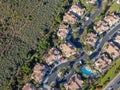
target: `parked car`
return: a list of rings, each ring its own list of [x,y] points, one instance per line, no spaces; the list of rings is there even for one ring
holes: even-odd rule
[[[48,66],[50,67],[51,68],[52,68],[56,65],[52,64]]]
[[[106,90],[114,90],[112,86],[108,87],[108,89]]]

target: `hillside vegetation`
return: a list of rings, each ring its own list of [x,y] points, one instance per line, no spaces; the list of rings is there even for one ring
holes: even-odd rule
[[[0,68],[1,66],[0,73],[0,90],[6,90],[5,88],[8,84],[11,79],[11,77],[15,75],[16,71],[22,66],[28,56],[28,52],[36,47],[39,41],[44,38],[45,34],[49,33],[51,30],[56,31],[57,31],[57,28],[56,28],[61,21],[63,13],[65,12],[65,9],[63,8],[67,8],[69,4],[72,0],[0,0]]]

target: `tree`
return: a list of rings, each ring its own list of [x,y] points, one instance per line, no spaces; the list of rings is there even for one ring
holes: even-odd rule
[[[44,39],[39,42],[38,46],[38,50],[41,52],[45,51],[51,47],[51,40],[52,42],[50,35],[47,35]]]
[[[23,65],[22,68],[22,72],[26,74],[28,74],[32,72],[32,69],[27,65]]]
[[[77,27],[80,27],[76,24],[72,25],[71,24],[71,28],[75,31],[78,31],[80,29]]]
[[[78,32],[74,32],[73,35],[73,37],[74,39],[79,38],[79,33]]]
[[[61,23],[62,21],[62,19],[60,15],[57,15],[55,18],[56,22]]]
[[[80,73],[80,68],[76,65],[74,65],[74,69],[76,73]]]
[[[38,62],[39,60],[39,54],[37,52],[34,54],[34,58],[35,62]]]
[[[60,90],[66,90],[64,86],[65,85],[60,84]]]
[[[102,33],[101,35],[100,33],[100,38],[103,38],[104,37],[104,33]]]
[[[68,71],[72,69],[71,68],[69,64],[67,67],[66,67]]]

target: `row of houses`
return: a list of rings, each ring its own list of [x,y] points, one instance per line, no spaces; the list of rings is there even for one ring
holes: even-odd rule
[[[85,8],[83,7],[81,6],[83,5],[77,4],[73,4],[67,13],[65,13],[65,15],[63,17],[63,21],[68,23],[70,24],[74,24],[78,21],[76,20],[79,20],[85,12]],[[86,0],[86,3],[96,4],[97,2],[97,0]]]
[[[119,52],[119,57],[120,55],[120,50],[118,50],[118,48],[114,45],[112,44],[114,43],[108,42],[105,47],[104,50],[106,50],[108,53],[106,53],[101,54],[99,58],[96,60],[94,64],[96,69],[100,71],[101,72],[105,72],[109,67],[112,63],[112,59],[111,59],[108,54],[109,52],[109,54],[113,53],[117,53],[115,54],[116,56]],[[64,84],[64,85],[66,89],[67,90],[76,90],[82,88],[84,86],[84,82],[78,74],[74,74],[67,83]],[[38,84],[42,79],[45,71],[45,67],[43,65],[37,64],[36,64],[33,69],[33,74],[31,76],[32,80],[33,78]],[[28,90],[36,90],[34,86],[30,83],[27,83],[23,88],[23,90],[27,90],[25,89],[27,88],[31,88],[33,89],[26,89]],[[86,73],[86,70],[88,70],[87,73],[87,74],[91,74],[93,72],[90,72],[89,68],[87,68],[89,69],[83,68],[82,73]],[[111,45],[113,49],[112,50],[110,49],[111,47]],[[109,43],[109,47],[108,45]],[[106,47],[107,45],[107,49]]]
[[[106,71],[107,67],[112,64],[112,60],[108,55],[108,54],[112,56],[114,59],[120,57],[120,49],[114,44],[110,42],[109,42],[105,45],[104,50],[109,54],[103,53],[105,54],[101,54],[99,58],[96,60],[94,64],[97,70],[99,70],[101,72]],[[70,43],[66,42],[61,44],[59,44],[61,45],[57,48],[54,47],[50,49],[48,53],[46,54],[45,55],[45,59],[47,64],[50,64],[55,61],[63,58],[63,52],[66,57],[70,57],[72,55],[76,54],[76,48]],[[76,23],[79,18],[80,17],[84,14],[85,10],[85,8],[83,8],[77,4],[74,4],[70,9],[63,17],[63,21],[68,23],[72,24]],[[103,21],[99,21],[94,28],[96,31],[96,32],[100,34],[109,29],[110,27],[111,26],[119,21],[120,18],[118,16],[113,13],[105,17]],[[69,82],[64,85],[66,89],[67,90],[75,90],[79,89],[83,87],[83,81],[78,74],[74,74],[69,81]],[[40,83],[41,79],[42,80],[46,70],[44,65],[41,65],[37,63],[34,67],[33,70],[33,72],[30,78],[35,80],[35,82]],[[63,24],[59,26],[59,30],[58,30],[57,34],[61,39],[65,39],[69,33],[71,29],[70,29],[69,25],[68,25]],[[98,41],[98,37],[96,33],[91,32],[87,34],[86,43],[94,47],[97,41]],[[34,86],[30,83],[27,83],[23,88],[22,90],[36,90]],[[120,35],[117,35],[114,41],[119,43],[120,41]],[[91,2],[96,0],[89,0]]]
[[[80,76],[81,75],[75,74],[74,74],[67,83],[64,84],[64,85],[66,89],[67,90],[76,90],[83,87],[83,81]],[[34,67],[33,70],[33,74],[32,72],[31,78],[34,79],[37,83],[41,83],[40,82],[43,78],[43,76],[45,71],[45,67],[44,66],[37,63]],[[27,83],[26,86],[25,84],[22,90],[35,90],[35,88],[31,83]],[[27,88],[33,88],[31,89],[25,89]]]
[[[112,64],[112,60],[114,60],[120,57],[120,48],[118,47],[120,44],[120,33],[118,32],[113,39],[114,41],[114,42],[118,43],[118,46],[112,42],[107,42],[105,46],[104,47],[103,51],[107,53],[102,53],[96,60],[94,63],[95,67],[98,71],[103,72],[107,71]],[[120,20],[120,17],[116,15],[113,13],[108,15],[104,18],[104,19],[103,21],[99,21],[94,27],[94,30],[99,34],[100,34],[110,29],[110,27],[111,27],[115,24]],[[96,34],[92,32],[90,33],[88,33],[86,39],[86,43],[92,46],[95,46],[95,44],[98,40],[98,38],[97,34]]]
[[[94,64],[96,69],[100,71],[101,72],[106,72],[112,64],[112,61],[118,59],[120,56],[120,31],[117,31],[112,40],[113,41],[108,41],[105,45],[103,49],[104,54],[103,52],[95,61]]]
[[[72,55],[76,54],[76,48],[72,44],[68,42],[65,42],[61,44],[60,45],[58,48],[52,47],[54,48],[50,49],[49,53],[48,51],[48,54],[45,55],[45,59],[48,64],[50,64],[56,60],[58,60],[62,58],[63,58],[62,52],[66,57],[70,57]],[[71,24],[75,24],[78,19],[84,14],[85,10],[85,8],[83,8],[78,4],[73,4],[67,13],[65,13],[65,15],[63,17],[63,21],[68,23]],[[57,33],[57,36],[61,38],[61,40],[66,39],[71,30],[72,29],[68,26],[70,25],[65,24],[61,24],[59,27],[59,29]]]
[[[95,26],[94,25],[94,30],[99,34],[100,34],[110,29],[110,27],[111,27],[119,21],[120,21],[120,17],[114,13],[110,13],[112,14],[108,14],[102,21],[97,22]]]
[[[60,45],[58,48],[54,47],[49,50],[48,53],[45,54],[44,57],[45,60],[48,65],[52,64],[53,62],[58,60],[61,59],[61,60],[64,59],[64,54],[66,57],[70,57],[72,55],[76,54],[76,49],[72,44],[68,42],[65,42],[61,44]],[[63,16],[63,21],[69,23],[69,24],[73,24],[77,22],[76,21],[81,17],[79,16],[82,16],[85,10],[85,8],[83,8],[78,4],[73,4],[68,12],[64,14],[66,15]],[[31,75],[31,79],[34,79],[36,83],[40,83],[42,80],[45,74],[46,69],[44,65],[40,65],[38,62],[34,67],[33,69],[33,73]],[[69,33],[71,29],[70,29],[69,25],[63,24],[59,26],[59,29],[57,33],[58,37],[62,38],[61,39],[61,40],[66,39],[66,38]],[[66,89],[67,90],[72,90],[72,88],[77,88],[80,86],[76,83],[79,82],[80,82],[80,78],[76,75],[74,75],[69,82],[70,83],[65,85]],[[36,90],[34,86],[31,83],[27,83],[26,86],[25,84],[22,90]],[[74,81],[73,79],[74,77]]]
[[[104,48],[104,52],[106,53],[101,54],[97,60],[96,60],[94,64],[97,70],[99,70],[101,72],[106,72],[112,64],[112,61],[115,60],[120,57],[120,48],[112,42],[107,42]]]
[[[98,57],[94,63],[96,69],[101,72],[106,72],[110,67],[111,65],[112,67],[112,61],[115,60],[120,57],[120,47],[119,47],[115,44],[112,42],[107,42],[104,48],[104,52],[106,53],[102,53],[99,58]],[[101,30],[103,31],[98,34],[105,32],[104,31],[104,29],[107,30],[119,21],[120,19],[118,16],[113,13],[108,15],[104,18],[104,21],[101,21],[97,23],[100,24],[100,30]],[[99,39],[96,33],[90,32],[89,34],[88,32],[86,39],[86,43],[93,47],[97,44],[96,43],[98,40]],[[82,88],[83,84],[82,85],[83,81],[83,80],[78,81],[80,80],[77,81],[79,82],[78,84],[76,80],[76,83],[72,84],[73,82],[72,80],[69,84],[69,81],[66,85],[65,83],[65,88],[66,86],[67,90],[76,90]],[[114,38],[114,42],[118,43],[120,46],[120,33],[118,33]],[[102,23],[103,25],[101,28]],[[106,27],[103,27],[104,26]],[[75,84],[77,85],[74,85]]]
[[[54,47],[49,50],[48,54],[45,55],[46,58],[45,59],[48,64],[50,64],[55,61],[61,59],[61,61],[65,54],[65,57],[69,57],[75,54],[76,54],[76,48],[70,43],[65,41],[65,42],[60,44],[58,48]],[[68,12],[64,14],[66,15],[63,16],[63,21],[68,23],[71,24],[75,24],[80,17],[84,14],[85,10],[85,8],[83,8],[78,4],[73,4]],[[75,89],[75,90],[80,88],[82,86],[83,82],[80,77],[81,76],[76,75],[72,76],[72,77],[66,85],[65,83],[65,86],[66,90],[71,90]],[[61,38],[61,40],[66,39],[68,35],[71,31],[71,27],[70,29],[69,25],[63,24],[62,23],[59,27],[59,29],[57,33],[57,36]]]
[[[83,87],[84,85],[84,83],[80,76],[81,75],[75,74],[70,78],[71,79],[67,82],[69,83],[65,83],[64,86],[66,90],[77,90]],[[22,89],[23,90],[37,90],[33,84],[32,83],[28,83],[24,85]],[[52,90],[54,90],[53,88]],[[51,90],[51,89],[50,88],[50,90]]]
[[[59,49],[55,47],[51,48],[48,53],[45,55],[45,59],[47,64],[49,65],[52,64],[55,61],[60,59],[63,59],[64,58],[64,54],[66,57],[70,57],[72,55],[76,54],[76,48],[71,44],[69,42],[65,42],[65,43],[60,44]],[[62,51],[62,53],[61,52]],[[63,53],[63,54],[62,54]]]
[[[36,83],[40,83],[43,79],[46,71],[46,69],[45,65],[42,65],[38,63],[34,66],[33,71],[33,73],[31,75],[31,79],[33,79]],[[45,59],[47,64],[50,64],[55,61],[63,57],[62,56],[62,55],[60,51],[56,48],[51,48],[47,54],[45,55]],[[67,44],[61,44],[61,48],[66,54],[69,53],[67,54],[72,54],[74,50],[72,51],[73,48],[70,46],[72,45],[70,45],[66,43]],[[34,86],[30,83],[26,83],[28,84],[25,84],[22,90],[36,90]]]
[[[85,43],[91,46],[91,47],[95,47],[97,44],[100,38],[99,37],[97,34],[97,33],[100,34],[109,30],[111,26],[117,23],[120,19],[120,17],[116,15],[113,13],[108,15],[103,19],[105,20],[101,21],[97,22],[98,23],[94,26],[94,30],[98,33],[92,32],[87,33],[86,40],[85,38]],[[119,36],[120,38],[119,34],[115,37],[115,41],[119,43],[120,41],[119,40]]]
[[[85,7],[84,9],[81,5],[77,4],[73,4],[67,13],[65,13],[65,15],[63,17],[63,21],[68,23],[70,24],[74,24],[78,21],[76,20],[79,20],[81,16],[85,13]]]

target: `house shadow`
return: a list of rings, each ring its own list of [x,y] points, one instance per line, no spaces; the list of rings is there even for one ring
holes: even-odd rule
[[[79,31],[79,35],[82,35],[84,31],[84,30],[83,26],[81,26]]]
[[[82,48],[82,44],[79,42],[79,38],[74,39],[73,36],[67,41],[70,42],[72,44],[77,48]]]
[[[101,48],[98,49],[89,56],[90,59],[92,59],[98,56],[101,50]]]

